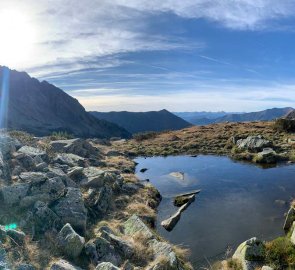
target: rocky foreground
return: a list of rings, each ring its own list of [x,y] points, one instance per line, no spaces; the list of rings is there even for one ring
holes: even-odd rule
[[[157,235],[153,229],[156,210],[161,198],[157,190],[149,184],[139,182],[134,175],[135,163],[118,151],[113,150],[109,141],[94,139],[90,140],[54,138],[50,137],[36,138],[20,132],[13,132],[0,135],[0,269],[31,270],[35,269],[68,270],[89,269],[106,270],[125,269],[123,270],[142,269],[158,270],[165,269],[191,269],[190,265],[185,261],[185,251],[168,243]]]

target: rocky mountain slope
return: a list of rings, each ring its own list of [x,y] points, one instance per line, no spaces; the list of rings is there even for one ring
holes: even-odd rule
[[[193,114],[195,113],[187,114],[184,113],[178,114],[181,118],[183,114],[185,120],[193,124],[198,125],[206,125],[215,123],[232,122],[240,122],[263,121],[270,121],[282,117],[294,109],[290,107],[286,107],[284,108],[274,108],[256,112],[242,113],[226,113],[222,112],[218,113],[199,113]],[[221,117],[220,114],[224,114]]]
[[[112,123],[97,119],[85,111],[83,107],[78,101],[67,94],[60,89],[45,81],[40,82],[36,79],[32,78],[27,73],[9,70],[9,83],[10,87],[9,94],[7,116],[5,120],[9,129],[24,130],[39,136],[51,134],[54,131],[65,131],[76,136],[85,137],[128,137],[130,134],[125,130]],[[0,67],[0,83],[3,79],[3,70],[8,68]]]
[[[108,141],[95,139],[91,140],[75,139],[68,140],[49,137],[35,138],[21,132],[12,132],[8,134],[0,134],[0,154],[1,158],[0,169],[0,202],[2,206],[0,210],[0,268],[7,270],[93,270],[125,270],[130,269],[147,270],[166,269],[185,270],[192,269],[185,261],[180,248],[176,247],[161,239],[153,230],[156,215],[155,211],[161,199],[159,192],[148,183],[139,182],[134,174],[135,168],[135,163],[119,152],[115,151]]]
[[[138,112],[129,112],[125,111],[119,112],[106,112],[108,113],[100,112],[90,112],[91,114],[99,119],[103,119],[116,124],[124,128],[131,133],[137,133],[149,131],[177,130],[185,128],[192,125],[181,118],[173,114],[166,110],[160,110],[162,111]]]

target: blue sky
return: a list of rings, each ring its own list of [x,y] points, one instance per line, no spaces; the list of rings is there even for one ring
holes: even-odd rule
[[[35,33],[31,48],[31,56],[26,60],[7,63],[10,67],[28,71],[31,75],[41,79],[45,79],[63,89],[76,98],[89,110],[97,110],[101,111],[118,110],[145,111],[166,108],[172,111],[199,111],[203,110],[252,111],[273,107],[295,106],[295,2],[287,0],[282,1],[270,0],[184,0],[180,1],[174,0],[159,1],[153,0],[115,0],[111,1],[99,0],[38,1],[28,0],[4,0],[0,5],[1,9],[18,9],[28,16],[26,20]]]

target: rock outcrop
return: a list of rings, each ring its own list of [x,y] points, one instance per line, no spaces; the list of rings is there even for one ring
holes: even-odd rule
[[[271,142],[263,138],[263,137],[259,135],[257,136],[249,136],[245,139],[241,139],[236,142],[237,147],[240,149],[244,149],[256,152],[263,150],[263,148],[267,148],[267,147],[271,146]]]

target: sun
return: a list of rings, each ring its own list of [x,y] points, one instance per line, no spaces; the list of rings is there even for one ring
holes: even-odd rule
[[[17,68],[20,67],[28,61],[29,61],[32,53],[36,35],[34,27],[30,21],[28,16],[19,11],[15,10],[1,10],[0,13],[0,65],[4,65]]]

